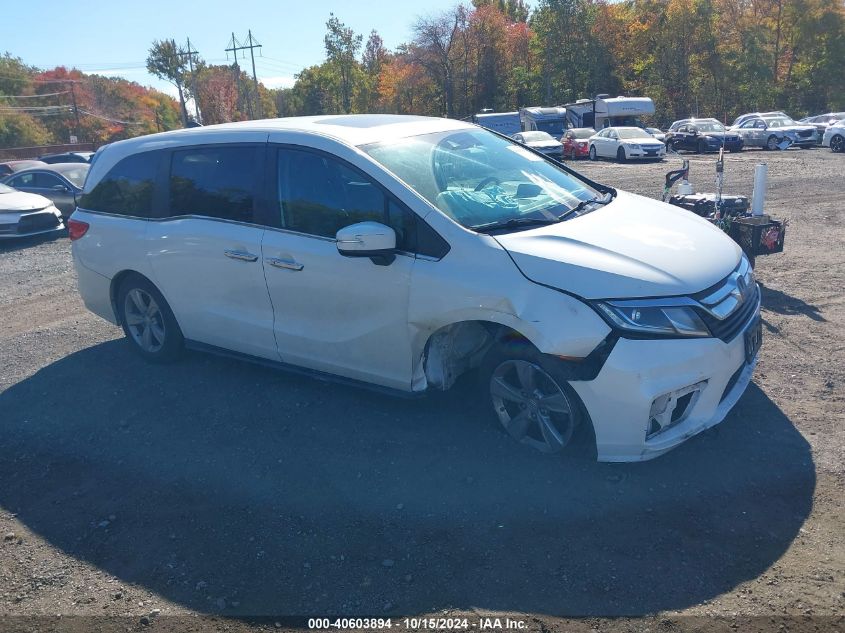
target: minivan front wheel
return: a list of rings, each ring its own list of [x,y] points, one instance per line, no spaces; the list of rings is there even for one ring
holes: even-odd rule
[[[146,279],[132,276],[121,285],[117,298],[123,330],[135,351],[148,360],[156,362],[165,362],[175,359],[182,350],[184,341],[181,331],[169,306],[159,291]]]
[[[520,443],[543,453],[558,453],[570,446],[581,423],[582,414],[577,399],[560,372],[540,354],[529,349],[521,350],[510,350],[493,348],[483,363],[481,373],[482,387],[497,419],[503,430]]]

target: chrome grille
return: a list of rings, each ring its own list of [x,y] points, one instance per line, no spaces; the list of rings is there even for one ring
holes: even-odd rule
[[[19,234],[29,233],[34,231],[45,230],[57,227],[60,223],[60,221],[53,212],[41,212],[21,216],[17,226],[17,230]]]
[[[747,259],[743,258],[736,270],[718,284],[693,297],[700,305],[698,312],[714,336],[726,342],[733,340],[758,313],[761,299],[759,287],[754,280],[753,272]]]

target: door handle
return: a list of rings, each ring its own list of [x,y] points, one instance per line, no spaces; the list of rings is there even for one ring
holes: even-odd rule
[[[304,267],[304,265],[292,259],[272,258],[266,258],[265,261],[274,267],[296,271],[301,271]]]
[[[234,259],[242,261],[251,262],[257,262],[258,256],[248,252],[232,250],[227,250],[223,252],[225,256]]]

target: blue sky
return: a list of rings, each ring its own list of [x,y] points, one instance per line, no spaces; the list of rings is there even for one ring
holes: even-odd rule
[[[248,28],[262,45],[262,57],[255,58],[258,77],[269,87],[291,85],[295,72],[324,60],[323,38],[329,13],[333,12],[345,23],[366,37],[375,28],[390,49],[409,39],[411,27],[416,17],[445,10],[457,4],[457,0],[376,0],[343,2],[338,0],[204,0],[200,2],[181,2],[177,0],[95,1],[41,0],[37,2],[4,2],[0,24],[0,50],[22,58],[26,63],[44,68],[62,65],[78,68],[84,72],[119,76],[171,92],[169,85],[147,74],[143,64],[153,39],[173,38],[184,44],[187,36],[203,58],[212,63],[227,63],[225,49],[233,31],[238,39],[245,39]]]

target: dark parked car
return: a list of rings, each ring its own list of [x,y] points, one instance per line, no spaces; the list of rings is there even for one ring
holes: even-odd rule
[[[95,152],[70,152],[40,156],[38,160],[49,164],[66,163],[90,163]]]
[[[0,178],[7,176],[22,170],[47,165],[43,162],[38,160],[9,160],[11,161],[0,162]]]
[[[63,218],[68,218],[76,208],[77,198],[81,193],[90,165],[86,163],[61,163],[24,170],[2,179],[2,183],[21,191],[38,194],[52,200],[56,207],[61,211]]]
[[[723,146],[727,151],[736,152],[742,150],[744,143],[742,137],[737,133],[729,131],[716,119],[707,118],[705,119],[690,119],[674,123],[666,134],[665,142],[668,148],[676,150],[687,150],[702,153],[719,151]]]

